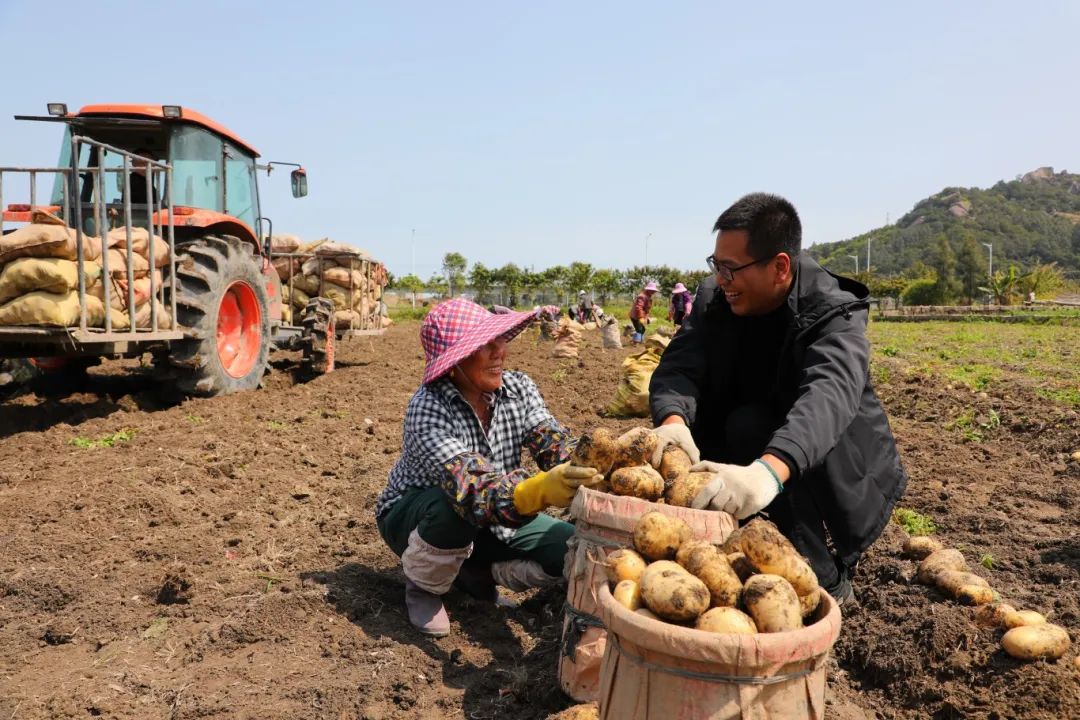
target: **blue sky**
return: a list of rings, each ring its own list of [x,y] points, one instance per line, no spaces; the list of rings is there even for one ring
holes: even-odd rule
[[[414,227],[416,273],[427,278],[449,250],[494,267],[510,261],[537,269],[578,260],[604,267],[627,267],[647,261],[695,269],[712,246],[711,224],[724,208],[747,191],[783,193],[801,210],[806,243],[843,239],[880,225],[946,185],[986,186],[1045,164],[1080,172],[1080,97],[1075,90],[1080,60],[1080,3],[971,2],[846,3],[595,2],[489,3],[471,2],[93,2],[0,0],[0,42],[7,64],[0,118],[0,166],[55,164],[59,135],[55,125],[15,122],[11,114],[43,114],[45,103],[143,102],[185,104],[221,121],[273,160],[301,161],[309,171],[311,196],[294,201],[284,172],[262,183],[262,206],[276,228],[311,238],[327,236],[367,248],[399,275],[411,271]]]

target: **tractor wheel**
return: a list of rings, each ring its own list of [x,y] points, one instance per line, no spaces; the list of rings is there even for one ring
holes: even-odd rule
[[[177,247],[176,278],[166,284],[166,295],[175,290],[178,323],[194,338],[174,343],[168,357],[178,389],[187,394],[209,396],[254,389],[258,387],[267,366],[270,341],[270,325],[267,290],[254,249],[235,236],[207,236]]]
[[[334,307],[332,302],[324,298],[312,298],[304,309],[301,322],[304,328],[305,343],[304,348],[304,363],[313,374],[324,374],[332,372],[335,366],[336,328],[334,318]]]

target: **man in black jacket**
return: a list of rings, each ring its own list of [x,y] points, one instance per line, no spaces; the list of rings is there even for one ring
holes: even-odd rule
[[[793,205],[779,196],[757,193],[743,197],[717,219],[715,250],[705,259],[715,274],[701,283],[692,311],[662,357],[650,383],[651,410],[659,441],[658,456],[669,443],[683,447],[699,469],[714,473],[714,479],[693,499],[694,508],[724,510],[743,520],[763,510],[813,566],[821,585],[842,602],[853,598],[850,576],[862,552],[879,536],[907,482],[888,421],[868,377],[869,347],[865,334],[868,316],[868,290],[860,283],[830,274],[801,251],[801,224]]]

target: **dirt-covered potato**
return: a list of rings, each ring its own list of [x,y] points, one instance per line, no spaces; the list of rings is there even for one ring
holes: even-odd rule
[[[656,448],[656,437],[652,431],[646,428],[638,427],[627,431],[616,440],[616,447],[614,468],[645,465],[649,465]]]
[[[664,481],[658,472],[649,465],[642,465],[638,466],[622,467],[613,471],[609,478],[612,494],[630,496],[654,501],[663,495],[664,487]]]
[[[902,551],[904,556],[915,559],[920,560],[925,558],[935,551],[943,549],[942,544],[935,539],[927,536],[912,536],[905,541]]]
[[[737,604],[742,588],[742,583],[724,555],[710,542],[698,540],[690,540],[681,545],[676,555],[676,561],[689,572],[703,581],[709,590],[713,607],[733,606]]]
[[[620,548],[607,556],[605,561],[607,578],[612,583],[618,583],[624,580],[631,580],[638,583],[647,564],[640,554],[630,548]]]
[[[1004,621],[1003,626],[1007,629],[1045,624],[1047,619],[1041,614],[1035,611],[1027,610],[1019,610],[1004,615]]]
[[[790,542],[773,524],[760,518],[756,518],[743,527],[739,544],[740,549],[761,574],[769,574],[781,576],[789,582],[799,596],[809,595],[818,588],[818,581],[815,573]]]
[[[600,427],[586,432],[580,436],[578,443],[570,458],[572,464],[583,467],[590,467],[596,469],[599,474],[606,476],[614,463],[616,452],[616,439],[611,430]]]
[[[693,464],[686,452],[676,445],[668,445],[664,450],[659,468],[657,468],[668,485],[690,472],[690,468]]]
[[[654,570],[647,569],[641,579],[641,596],[646,606],[654,613],[664,619],[677,622],[683,622],[695,619],[709,607],[710,599],[709,591],[703,582],[686,571],[675,563],[670,563],[676,567],[667,566]]]
[[[741,582],[745,583],[750,576],[757,574],[757,570],[743,552],[734,552],[726,554],[727,559],[739,578]]]
[[[682,507],[690,507],[695,496],[713,477],[712,473],[704,472],[689,472],[672,481],[665,491],[664,497],[669,504]]]
[[[967,572],[969,569],[966,561],[958,550],[952,549],[943,549],[933,552],[920,562],[916,578],[920,583],[933,584],[935,576],[942,571],[951,570]]]
[[[804,596],[799,596],[800,607],[802,618],[805,620],[816,611],[820,604],[821,598],[821,594],[825,591],[819,587],[816,591]]]
[[[1040,624],[1017,627],[1007,631],[1002,638],[1002,645],[1006,652],[1013,657],[1026,660],[1045,659],[1057,659],[1063,656],[1070,646],[1070,638],[1067,631],[1058,625],[1044,623]]]
[[[598,704],[594,702],[572,706],[554,714],[548,715],[547,720],[598,720],[599,716]]]
[[[1000,602],[982,605],[975,613],[975,620],[976,624],[982,627],[997,628],[1005,627],[1005,618],[1008,615],[1017,611],[1012,605]]]
[[[799,598],[791,584],[781,576],[769,574],[759,574],[750,578],[744,586],[742,600],[759,631],[763,633],[781,632],[802,628],[802,614]]]
[[[642,515],[634,529],[633,542],[635,549],[645,557],[651,560],[673,559],[679,547],[682,543],[692,538],[692,530],[683,520],[665,515],[657,511],[651,511]]]
[[[933,579],[935,585],[944,592],[951,596],[956,597],[958,590],[964,586],[976,586],[989,588],[989,583],[982,577],[973,573],[955,570],[944,570],[937,573]]]
[[[992,603],[999,599],[998,595],[992,588],[978,585],[965,585],[958,588],[954,593],[954,597],[958,602],[968,605],[983,605]]]
[[[696,629],[708,632],[719,633],[748,634],[757,634],[757,628],[752,618],[748,615],[733,607],[714,607],[703,614],[698,618],[695,624]]]
[[[632,611],[636,610],[641,607],[641,593],[639,584],[632,580],[623,580],[617,583],[612,593],[615,600],[624,607]]]
[[[684,568],[673,561],[665,560],[659,560],[649,564],[639,580],[639,584],[643,584],[647,577],[668,571],[685,573],[688,572]]]

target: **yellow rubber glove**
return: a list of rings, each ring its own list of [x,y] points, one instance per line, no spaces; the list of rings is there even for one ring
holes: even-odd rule
[[[547,471],[543,471],[520,482],[514,489],[514,507],[521,515],[535,515],[549,506],[566,507],[570,505],[579,486],[583,485],[590,486],[603,480],[603,476],[599,474],[595,468],[576,466],[566,462]]]

